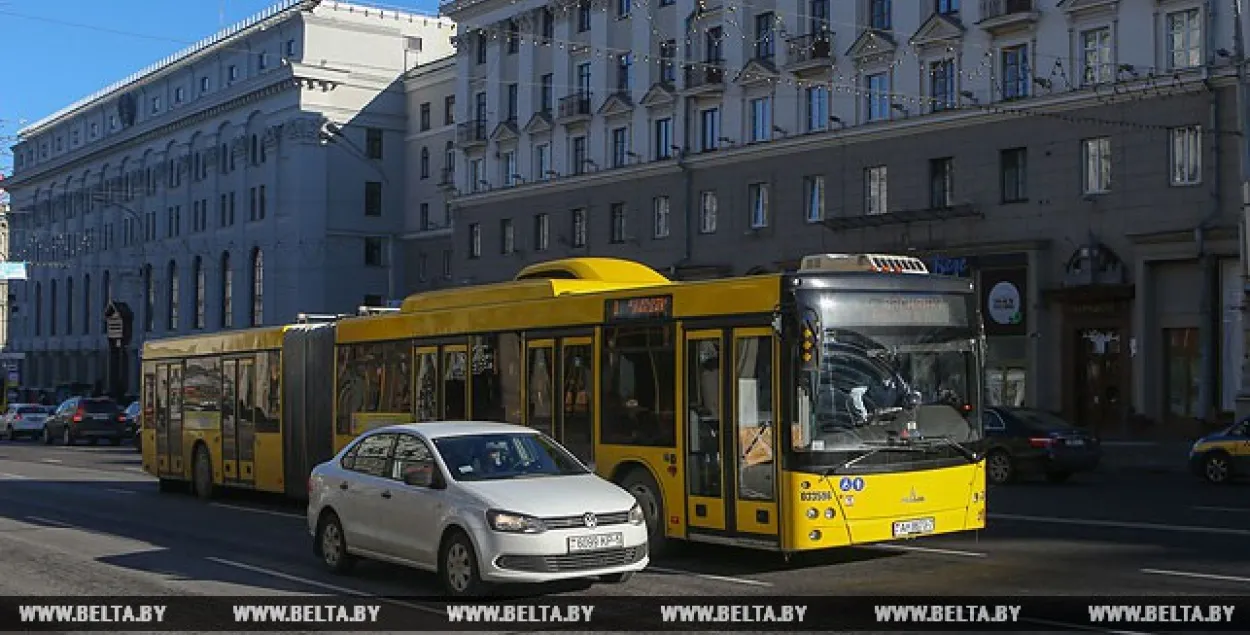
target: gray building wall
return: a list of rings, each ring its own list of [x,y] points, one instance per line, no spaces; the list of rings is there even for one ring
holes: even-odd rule
[[[454,283],[454,245],[452,241],[452,220],[447,201],[453,190],[456,164],[455,140],[455,56],[448,56],[410,70],[405,79],[408,119],[405,139],[407,160],[404,182],[405,192],[405,218],[402,232],[405,274],[408,291],[443,288]]]

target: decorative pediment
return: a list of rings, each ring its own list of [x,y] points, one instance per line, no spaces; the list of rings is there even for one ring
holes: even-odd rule
[[[519,135],[514,122],[510,121],[505,121],[498,124],[490,136],[490,139],[496,141],[503,141],[516,140]]]
[[[886,32],[872,29],[867,29],[859,36],[845,54],[860,63],[876,61],[892,57],[896,51],[897,45],[892,36]]]
[[[531,134],[545,133],[551,131],[553,127],[553,123],[549,114],[545,112],[537,112],[531,118],[524,127],[524,131]]]
[[[1093,14],[1106,13],[1104,14],[1114,15],[1118,12],[1119,0],[1062,0],[1058,3],[1058,7],[1066,13],[1070,18],[1083,17]]]
[[[672,106],[676,100],[673,86],[661,82],[653,84],[642,97],[640,104],[648,108],[655,108],[668,106]]]
[[[734,82],[744,86],[762,83],[770,82],[780,77],[776,68],[771,62],[757,59],[751,59],[742,69],[735,78]]]
[[[955,19],[940,13],[934,13],[917,31],[910,39],[912,46],[921,47],[937,44],[944,44],[961,39],[965,32],[965,27]]]
[[[625,91],[619,91],[611,94],[598,111],[598,114],[606,116],[614,116],[623,115],[632,112],[634,106],[630,97]]]

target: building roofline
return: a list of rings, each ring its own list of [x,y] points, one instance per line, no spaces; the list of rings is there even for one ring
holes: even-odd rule
[[[409,81],[425,75],[437,73],[455,67],[456,57],[454,50],[452,53],[428,62],[419,65],[405,72],[403,79]]]

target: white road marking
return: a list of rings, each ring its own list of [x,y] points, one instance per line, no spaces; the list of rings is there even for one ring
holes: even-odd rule
[[[432,607],[386,598],[370,593],[350,588],[312,580],[275,570],[216,557],[209,556],[205,559],[219,564],[262,574],[339,593],[368,598],[433,614],[442,616],[446,613]]]
[[[17,480],[28,480],[29,477],[21,475],[4,472],[0,472],[0,478],[3,478]]]
[[[1193,509],[1200,511],[1220,512],[1237,513],[1250,513],[1250,509],[1246,508],[1211,506],[1194,506]]]
[[[1178,577],[1183,577],[1245,583],[1250,583],[1250,577],[1245,577],[1215,574],[1153,569],[1141,569],[1142,573],[1154,575],[1164,575]]]
[[[25,518],[28,520],[61,528],[65,528],[78,529],[78,527],[64,522],[35,516],[26,516]]]
[[[1007,514],[989,514],[990,520],[1024,521],[1040,523],[1059,524],[1098,527],[1150,530],[1186,533],[1250,536],[1250,530],[1196,526],[1170,525],[1151,523],[1071,518],[1057,518],[1025,515]]]
[[[988,557],[989,554],[985,553],[949,549],[933,548],[905,545],[881,544],[879,545],[870,545],[870,548],[883,550],[912,551],[916,552],[981,558]]]
[[[1024,622],[1056,627],[1073,630],[1078,630],[1108,633],[1118,635],[1148,635],[1147,633],[1132,631],[1113,630],[1085,625],[1073,624],[1064,622],[1033,618],[1022,618],[1020,621]]]
[[[642,572],[654,571],[671,574],[691,576],[709,580],[754,586],[769,587],[774,586],[770,582],[730,576],[725,576],[693,572],[684,570],[653,566],[649,566]]]
[[[117,488],[106,488],[106,492],[107,491],[114,493],[132,495],[137,493],[133,490],[129,490]]]
[[[63,463],[63,461],[59,459],[43,458],[40,460],[45,463],[49,463],[56,464]]]
[[[265,514],[282,517],[304,519],[307,517],[303,514],[298,514],[294,513],[235,505],[219,503],[210,503],[210,506],[236,510],[257,513]]]

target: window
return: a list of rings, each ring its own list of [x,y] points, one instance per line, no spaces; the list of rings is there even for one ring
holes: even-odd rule
[[[627,222],[626,207],[624,203],[613,203],[610,207],[610,242],[614,244],[624,243],[627,237]]]
[[[948,157],[930,160],[930,209],[936,209],[950,208],[953,204],[953,159]]]
[[[455,121],[455,95],[450,95],[445,97],[444,102],[444,125],[453,125]]]
[[[534,230],[533,243],[535,251],[546,251],[549,247],[550,220],[548,214],[544,213],[535,214],[534,221]]]
[[[631,12],[632,0],[617,0],[617,17],[627,17]]]
[[[942,14],[951,14],[960,12],[959,11],[960,0],[935,0],[935,12]]]
[[[1167,45],[1168,61],[1170,69],[1180,69],[1196,67],[1202,65],[1202,26],[1200,18],[1200,9],[1195,8],[1187,10],[1168,14],[1166,22],[1167,28]]]
[[[553,74],[549,73],[541,76],[540,83],[540,102],[539,111],[545,113],[550,113],[553,109],[554,98],[553,91]]]
[[[513,20],[508,20],[507,31],[506,50],[507,54],[512,55],[518,52],[521,39],[519,25]]]
[[[193,278],[195,301],[195,311],[194,315],[193,328],[197,329],[201,329],[205,328],[205,274],[201,257],[196,256],[193,262]]]
[[[571,220],[571,240],[573,248],[581,248],[586,246],[587,240],[587,222],[585,209],[576,209],[572,211]]]
[[[167,318],[167,330],[174,331],[179,328],[179,322],[180,294],[178,269],[175,261],[171,260],[168,265],[167,273],[168,277]]]
[[[755,98],[750,101],[750,113],[751,117],[750,142],[756,142],[768,141],[771,137],[772,128],[771,105],[771,97]]]
[[[722,480],[721,441],[723,437],[722,424],[722,373],[721,344],[719,338],[687,341],[687,373],[685,390],[689,415],[687,453],[689,496],[721,497]]]
[[[364,213],[366,216],[377,217],[382,215],[382,183],[375,181],[367,181],[365,184],[364,197]]]
[[[768,184],[764,183],[756,183],[748,186],[748,198],[750,206],[750,222],[752,228],[760,228],[767,227],[769,223],[769,191]]]
[[[585,173],[586,165],[589,161],[587,154],[587,140],[585,136],[579,136],[572,139],[572,174],[579,175]]]
[[[456,161],[455,147],[453,141],[447,141],[445,148],[444,161],[444,168],[445,173],[443,178],[443,182],[450,183],[454,181],[454,176]]]
[[[553,37],[554,33],[554,24],[555,20],[553,11],[548,7],[543,7],[541,14],[541,22],[540,27],[542,37],[549,39]]]
[[[755,15],[755,58],[767,61],[772,60],[775,54],[774,29],[777,17],[771,11]]]
[[[591,65],[588,61],[577,66],[577,95],[587,99],[591,91]]]
[[[502,219],[500,222],[500,253],[506,255],[512,254],[515,250],[515,236],[513,223],[511,219]]]
[[[393,434],[377,434],[365,438],[342,459],[342,468],[360,473],[381,478],[386,478],[391,458],[391,450],[397,435]]]
[[[431,229],[431,222],[428,203],[421,203],[419,209],[419,226],[422,231],[425,231]]]
[[[468,244],[469,254],[469,258],[480,258],[481,254],[481,229],[479,223],[471,223],[468,228],[469,246]]]
[[[1199,411],[1202,358],[1199,345],[1198,328],[1171,328],[1163,330],[1163,337],[1165,344],[1165,373],[1167,408],[1167,413],[1173,417],[1182,418],[1197,418]]]
[[[514,83],[506,84],[505,120],[514,122],[518,117],[518,98],[519,92],[518,84]]]
[[[590,30],[591,26],[592,4],[591,0],[579,0],[577,6],[577,32],[584,32]]]
[[[437,352],[432,349],[428,349],[424,352],[417,352],[415,359],[415,384],[416,388],[415,403],[415,417],[417,421],[432,421],[438,419],[438,376],[437,365],[438,359]]]
[[[445,347],[442,367],[443,379],[443,395],[444,419],[451,420],[462,420],[467,418],[467,397],[466,392],[467,356],[465,350],[448,350]]]
[[[227,71],[228,81],[232,82],[238,79],[238,69],[236,65],[229,65]]]
[[[933,112],[947,110],[955,107],[956,83],[956,73],[953,59],[947,59],[930,64],[930,105]]]
[[[473,337],[470,356],[471,384],[470,392],[472,403],[470,413],[472,420],[487,421],[498,421],[517,424],[521,423],[521,343],[519,335],[511,333]]]
[[[890,100],[889,77],[885,72],[868,75],[865,80],[866,84],[865,109],[868,121],[875,121],[890,119]]]
[[[151,98],[151,111],[150,109],[151,114],[156,114],[160,112],[161,106],[161,100],[160,96],[155,96]],[[58,137],[57,141],[58,145],[57,149],[59,150],[60,139]]]
[[[824,219],[825,211],[825,182],[823,176],[810,176],[805,178],[805,217],[808,222],[819,222]]]
[[[1087,31],[1081,32],[1082,76],[1082,85],[1089,85],[1114,81],[1114,67],[1112,58],[1111,31],[1109,27],[1104,27]]]
[[[738,459],[738,499],[744,500],[774,501],[774,459],[770,430],[774,414],[772,401],[774,376],[772,355],[773,349],[771,337],[748,337],[735,339],[735,410],[738,414],[736,437],[742,439]]]
[[[550,145],[546,143],[535,145],[534,152],[533,180],[544,180],[550,176],[551,167],[550,162]]]
[[[501,161],[502,179],[506,187],[517,185],[521,176],[517,170],[516,150],[509,150],[501,153]]]
[[[253,248],[251,262],[251,281],[252,285],[251,300],[251,326],[255,327],[263,325],[264,287],[264,273],[263,252],[258,248]]]
[[[60,319],[60,314],[58,308],[58,303],[59,297],[56,279],[50,282],[50,309],[49,313],[50,319],[50,334],[54,336],[57,335],[58,327]]]
[[[1201,182],[1202,174],[1202,128],[1198,125],[1171,129],[1171,156],[1172,174],[1171,181],[1173,185],[1193,185]]]
[[[700,197],[699,224],[699,232],[705,234],[710,234],[716,232],[717,226],[718,202],[717,196],[715,191],[708,190],[701,192]]]
[[[659,78],[661,82],[671,84],[675,83],[677,66],[675,61],[678,50],[676,40],[667,40],[660,43]]]
[[[1111,141],[1109,137],[1082,140],[1083,176],[1083,190],[1085,194],[1105,193],[1111,189]]]
[[[808,132],[822,131],[827,129],[830,121],[829,102],[829,90],[825,85],[806,88],[806,127]]]
[[[233,274],[230,256],[228,252],[223,252],[221,256],[221,293],[220,320],[221,328],[231,328],[233,325]]]
[[[83,319],[82,334],[91,334],[91,324],[96,317],[92,311],[91,278],[89,274],[85,274],[83,281]],[[107,270],[104,276],[108,276]],[[107,305],[107,296],[105,304]]]
[[[475,40],[475,60],[477,64],[485,64],[487,59],[487,34],[483,31],[479,31]]]
[[[1030,69],[1027,44],[1003,49],[1001,56],[1002,100],[1009,100],[1023,98],[1029,96]]]
[[[383,131],[376,128],[366,128],[366,153],[369,159],[378,160],[383,159]],[[422,104],[422,114],[423,130],[428,129],[429,108],[429,104]]]
[[[155,317],[155,282],[153,279],[151,264],[145,264],[142,270],[142,281],[144,289],[144,331],[149,332],[154,331]]]
[[[1003,203],[1010,203],[1026,201],[1028,197],[1027,188],[1027,151],[1024,147],[1001,150],[1000,157],[1001,189],[1001,198]]]
[[[667,117],[656,120],[653,124],[654,128],[654,156],[656,160],[668,159],[672,157],[673,146],[672,125],[672,117]]]
[[[66,279],[66,335],[72,335],[74,331],[74,295],[75,293],[73,276]]]
[[[601,442],[605,444],[662,447],[674,447],[676,442],[675,393],[676,363],[673,326],[639,326],[604,328],[601,361],[604,400],[601,413]]]
[[[443,255],[443,275],[444,279],[448,280],[452,279],[452,260],[453,252],[450,250],[444,250]]]
[[[612,130],[611,134],[612,156],[612,167],[622,167],[628,165],[629,145],[629,130],[625,127],[620,127]]]
[[[385,266],[384,248],[383,239],[378,237],[367,237],[363,239],[364,255],[364,264],[368,267],[381,267]]]
[[[709,108],[701,111],[701,152],[713,151],[717,149],[720,135],[719,130],[720,121],[718,108]]]
[[[436,463],[427,444],[417,437],[409,434],[399,434],[396,443],[389,478],[403,482],[413,474],[422,472],[432,475],[437,468]],[[402,411],[398,408],[392,408],[396,411]],[[404,413],[409,409],[403,409]]]
[[[870,27],[874,29],[889,31],[892,27],[892,13],[891,0],[869,0],[869,5]]]
[[[268,65],[268,53],[262,52],[257,55],[257,66],[259,70],[265,70]]]
[[[873,166],[865,169],[865,182],[866,190],[865,201],[866,205],[865,213],[869,215],[886,213],[888,209],[888,174],[886,166]]]
[[[421,179],[425,179],[429,178],[430,170],[430,155],[427,147],[422,147],[420,154],[419,169],[419,176]]]
[[[617,67],[617,90],[628,93],[631,89],[632,53],[627,52],[618,56]],[[624,2],[629,2],[632,0],[620,0]]]
[[[554,410],[555,363],[552,346],[530,346],[527,356],[527,413],[526,424],[530,427],[554,438],[557,434],[554,428]]]
[[[469,161],[469,188],[471,192],[480,192],[483,185],[488,185],[482,177],[482,159],[476,158]]]
[[[209,92],[210,88],[210,79],[206,76],[202,76],[199,81],[199,90],[200,94],[205,94]]]
[[[658,196],[653,199],[653,235],[656,239],[669,237],[670,233],[670,200],[668,196]]]
[[[182,87],[176,87],[174,91],[174,104],[181,104],[185,99],[185,89]]]
[[[562,359],[559,382],[562,387],[563,419],[563,433],[562,444],[584,463],[588,463],[593,460],[593,452],[592,415],[594,411],[593,350],[590,344],[565,344],[561,347]]]

